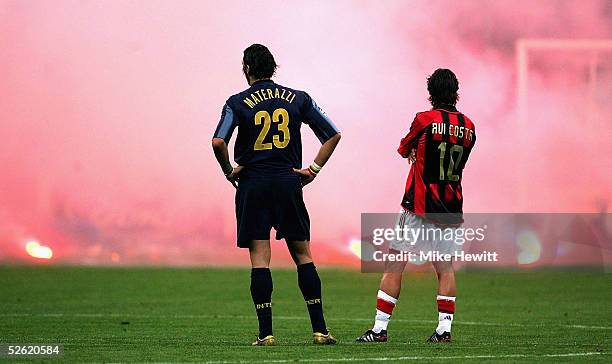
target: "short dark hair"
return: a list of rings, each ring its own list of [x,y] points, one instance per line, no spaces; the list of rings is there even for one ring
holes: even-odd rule
[[[248,76],[252,76],[256,79],[262,79],[271,78],[275,73],[277,66],[273,56],[267,47],[260,44],[253,44],[244,50],[243,63],[249,66]]]
[[[442,104],[455,105],[459,96],[457,92],[459,85],[458,79],[452,71],[448,69],[436,69],[433,74],[427,78],[427,86],[430,96],[429,100],[434,107]]]

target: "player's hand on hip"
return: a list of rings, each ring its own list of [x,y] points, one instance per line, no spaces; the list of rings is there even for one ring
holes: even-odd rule
[[[230,173],[226,175],[226,179],[236,188],[237,188],[237,183],[235,183],[239,180],[239,176],[240,172],[244,169],[244,166],[237,165],[239,166],[234,167]]]
[[[294,168],[293,171],[297,173],[300,177],[301,179],[302,186],[305,186],[310,183],[315,179],[316,175],[316,174],[312,172],[309,168],[302,169],[298,169]]]

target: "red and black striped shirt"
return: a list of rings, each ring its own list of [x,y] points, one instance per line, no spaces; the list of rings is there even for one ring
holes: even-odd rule
[[[446,224],[458,224],[463,222],[462,213],[463,200],[461,183],[463,170],[476,140],[475,127],[471,120],[451,105],[442,105],[438,108],[417,114],[412,124],[408,135],[402,139],[398,151],[403,158],[408,158],[414,149],[416,156],[416,162],[412,164],[407,181],[402,204],[403,208],[409,211],[422,216],[431,221]]]

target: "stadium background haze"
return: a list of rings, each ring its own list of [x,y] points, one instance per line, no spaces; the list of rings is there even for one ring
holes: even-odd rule
[[[359,236],[360,212],[397,212],[409,166],[395,153],[416,112],[429,108],[425,79],[436,67],[452,68],[460,80],[459,108],[475,121],[479,140],[463,179],[466,212],[607,212],[612,201],[612,158],[609,152],[611,134],[612,50],[589,47],[529,50],[528,94],[518,95],[517,46],[521,39],[557,39],[590,42],[612,39],[612,3],[604,0],[532,1],[274,1],[224,2],[222,8],[216,1],[0,1],[0,79],[0,164],[0,261],[38,263],[216,265],[247,264],[247,253],[235,248],[234,189],[225,181],[210,149],[210,140],[226,98],[246,87],[241,70],[242,50],[254,42],[268,45],[280,65],[275,81],[309,92],[343,132],[343,142],[317,180],[306,188],[305,196],[312,219],[315,255],[321,264],[354,265],[359,263],[348,247]],[[311,162],[318,144],[314,136],[305,131],[304,164]],[[287,264],[289,259],[282,244],[276,244],[274,264]],[[527,100],[523,110],[518,109],[520,96]]]

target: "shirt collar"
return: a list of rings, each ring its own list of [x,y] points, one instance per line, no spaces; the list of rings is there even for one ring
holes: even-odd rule
[[[440,109],[451,112],[458,112],[458,111],[455,106],[448,104],[439,104],[435,106],[434,105],[434,109]]]
[[[252,83],[251,86],[255,86],[256,84],[265,83],[272,83],[274,82],[270,79],[260,79],[262,80],[258,80]]]

